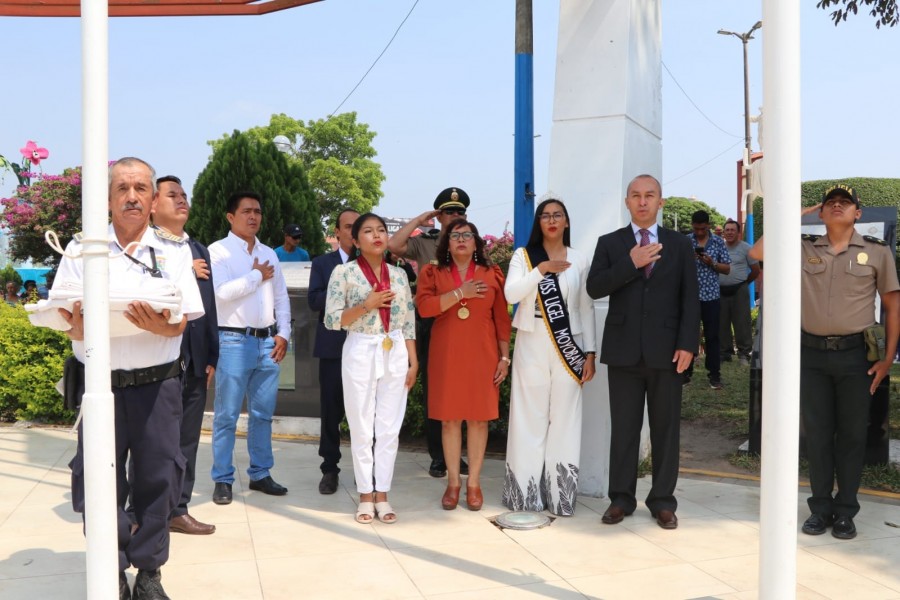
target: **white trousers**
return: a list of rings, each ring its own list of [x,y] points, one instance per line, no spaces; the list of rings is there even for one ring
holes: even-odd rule
[[[399,434],[404,417],[408,391],[404,383],[408,370],[408,353],[401,331],[395,330],[387,336],[349,332],[342,351],[342,375],[345,410],[351,437],[351,451],[358,493],[386,492],[390,490],[399,443]],[[382,345],[386,336],[394,343],[390,350],[385,350]]]
[[[577,493],[582,423],[582,388],[566,369],[544,323],[536,322],[534,332],[518,330],[514,349],[505,480],[502,501],[510,510],[549,511],[558,515],[568,516],[574,514]]]

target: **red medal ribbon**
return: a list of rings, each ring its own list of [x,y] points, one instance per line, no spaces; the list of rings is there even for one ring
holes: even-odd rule
[[[388,266],[386,261],[382,259],[381,266],[381,281],[376,280],[373,269],[363,255],[357,258],[357,264],[368,282],[372,285],[374,291],[385,291],[390,290],[390,283]],[[390,306],[378,308],[385,333],[389,333],[390,329],[390,315],[391,311]]]
[[[456,268],[455,264],[452,264],[451,272],[454,280],[455,285],[458,287],[462,285],[462,281],[459,274],[459,270]],[[475,270],[475,263],[473,259],[469,264],[466,274],[466,281],[473,279]]]

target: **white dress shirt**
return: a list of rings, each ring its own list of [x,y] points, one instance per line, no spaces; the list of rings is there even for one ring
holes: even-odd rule
[[[290,340],[291,313],[286,283],[278,260],[274,250],[255,239],[252,252],[248,251],[248,244],[230,231],[227,237],[212,244],[208,247],[211,258],[219,326],[239,328],[265,328],[277,323],[277,336]],[[253,267],[255,258],[261,264],[266,262],[275,268],[273,278],[263,281],[261,272]]]
[[[659,240],[658,233],[658,224],[654,222],[651,226],[644,228],[641,227],[632,222],[631,226],[637,243],[640,244],[641,240],[640,229],[646,229],[649,233],[649,244],[658,243]]]
[[[182,295],[182,312],[190,321],[204,314],[203,304],[192,269],[193,260],[189,246],[159,238],[152,228],[147,228],[140,241],[140,245],[131,256],[144,265],[146,269],[123,255],[112,224],[108,229],[110,253],[120,255],[109,259],[109,284],[119,289],[140,289],[151,277],[148,269],[152,267],[150,248],[154,250],[157,264],[164,278],[171,281],[180,288]],[[177,360],[180,355],[182,335],[168,337],[143,331],[134,335],[110,338],[110,357],[111,369],[131,370],[166,364]],[[70,281],[83,282],[84,275],[83,260],[63,256],[54,281],[54,287]],[[84,341],[72,340],[73,355],[81,362],[85,361]],[[77,240],[72,240],[66,247],[67,254],[81,254],[82,244]],[[85,327],[90,327],[90,323],[85,323]]]

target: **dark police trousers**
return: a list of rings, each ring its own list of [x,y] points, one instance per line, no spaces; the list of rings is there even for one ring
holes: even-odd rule
[[[320,395],[320,434],[319,455],[323,460],[319,468],[323,474],[341,472],[338,464],[341,458],[340,445],[340,424],[345,417],[344,399],[341,370],[342,366],[342,359],[320,358],[318,371],[319,375]]]
[[[167,561],[169,552],[169,536],[168,523],[172,511],[178,504],[184,475],[185,461],[180,449],[180,428],[182,413],[182,383],[180,377],[173,377],[155,383],[112,389],[115,407],[115,443],[119,571],[124,570],[131,565],[139,569],[158,569]],[[70,464],[72,471],[72,502],[75,512],[84,513],[85,500],[84,492],[83,422],[79,424],[77,454]],[[124,509],[129,495],[129,482],[137,528],[135,534],[131,533],[132,523]],[[130,482],[125,478],[129,451],[134,465],[134,474]]]
[[[442,442],[442,421],[428,418],[428,360],[431,332],[434,318],[419,318],[417,312],[416,327],[416,335],[417,357],[419,364],[419,374],[422,390],[422,396],[425,415],[425,425],[427,445],[430,458],[434,461],[444,462]]]
[[[804,428],[812,494],[808,501],[809,510],[815,514],[854,517],[860,509],[857,496],[864,461],[871,399],[869,392],[872,377],[866,373],[872,363],[866,360],[866,344],[860,343],[857,347],[841,350],[829,350],[801,346],[801,377],[800,381],[801,417]],[[835,479],[839,490],[832,496]]]

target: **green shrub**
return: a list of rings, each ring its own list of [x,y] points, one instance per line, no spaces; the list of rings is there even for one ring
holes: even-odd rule
[[[57,331],[31,325],[24,308],[0,302],[0,420],[11,421],[16,419],[46,422],[71,422],[75,415],[63,407],[63,398],[55,389],[56,382],[62,377],[63,363],[71,353],[68,337]]]

